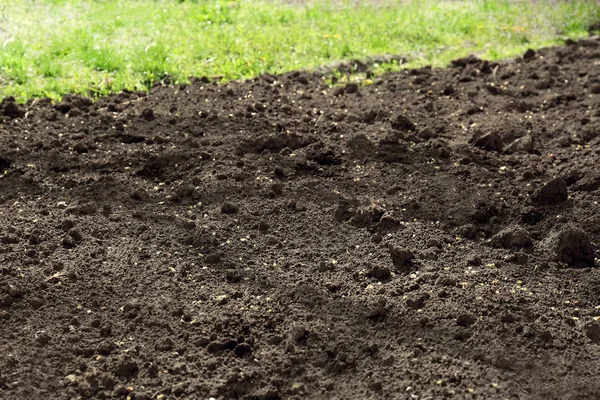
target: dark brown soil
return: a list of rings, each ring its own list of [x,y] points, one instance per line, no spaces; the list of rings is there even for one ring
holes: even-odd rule
[[[320,76],[298,73],[221,86],[199,80],[185,87],[158,87],[147,96],[128,92],[95,102],[73,96],[56,105],[40,99],[23,107],[6,98],[0,107],[5,122],[0,126],[0,324],[0,398],[5,399],[257,399],[388,398],[411,399],[600,399],[600,279],[595,246],[600,240],[600,39],[593,38],[563,47],[526,53],[522,59],[498,64],[467,57],[445,70],[420,69],[378,77],[372,86],[328,88]]]

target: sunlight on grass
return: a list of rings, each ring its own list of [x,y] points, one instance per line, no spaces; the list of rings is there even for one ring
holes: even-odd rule
[[[351,59],[380,54],[401,54],[410,57],[407,65],[385,66],[386,69],[429,64],[436,66],[446,65],[451,59],[473,53],[485,58],[497,59],[516,55],[528,49],[558,43],[565,38],[577,38],[587,35],[587,27],[600,19],[600,7],[596,1],[562,1],[510,2],[502,0],[468,1],[397,1],[373,0],[369,2],[319,2],[291,5],[273,2],[243,1],[159,1],[24,0],[0,5],[0,96],[13,95],[21,100],[41,96],[56,98],[70,92],[100,95],[124,89],[143,90],[169,75],[172,82],[186,82],[190,76],[206,76],[226,80],[250,78],[267,72],[276,74],[299,68],[310,68],[342,59]]]

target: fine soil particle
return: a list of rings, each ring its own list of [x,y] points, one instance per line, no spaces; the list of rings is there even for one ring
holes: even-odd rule
[[[0,399],[117,399],[320,399],[325,398],[600,399],[597,380],[600,375],[600,274],[596,260],[600,229],[600,111],[600,41],[594,37],[562,47],[529,52],[510,62],[494,63],[467,56],[443,70],[425,68],[380,76],[370,85],[325,86],[321,75],[299,72],[219,86],[201,78],[180,87],[156,87],[149,93],[122,93],[92,102],[70,95],[54,106],[47,100],[21,105],[8,97],[0,108]]]

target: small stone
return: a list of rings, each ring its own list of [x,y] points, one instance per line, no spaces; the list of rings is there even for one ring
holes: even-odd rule
[[[495,247],[503,248],[507,249],[511,248],[515,249],[519,249],[533,246],[533,242],[529,234],[524,228],[517,226],[513,226],[505,229],[501,231],[495,235],[491,238],[491,244]]]
[[[560,203],[566,201],[568,198],[568,191],[566,183],[563,179],[557,178],[548,182],[534,192],[535,193],[531,196],[531,200],[534,205],[551,205]]]
[[[239,207],[236,205],[229,203],[225,203],[221,208],[221,212],[224,214],[234,214],[238,212],[239,211]]]

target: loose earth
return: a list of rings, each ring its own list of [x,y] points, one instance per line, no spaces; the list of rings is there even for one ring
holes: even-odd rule
[[[410,399],[600,399],[600,272],[597,259],[600,229],[600,39],[593,37],[561,47],[528,52],[516,60],[496,64],[468,56],[439,71],[426,68],[381,76],[368,86],[352,84],[329,87],[319,74],[299,72],[218,86],[204,78],[176,87],[157,86],[149,93],[122,93],[95,101],[72,95],[55,105],[43,98],[22,105],[7,97],[0,107],[0,365],[0,398],[5,399],[349,399],[387,398]]]

